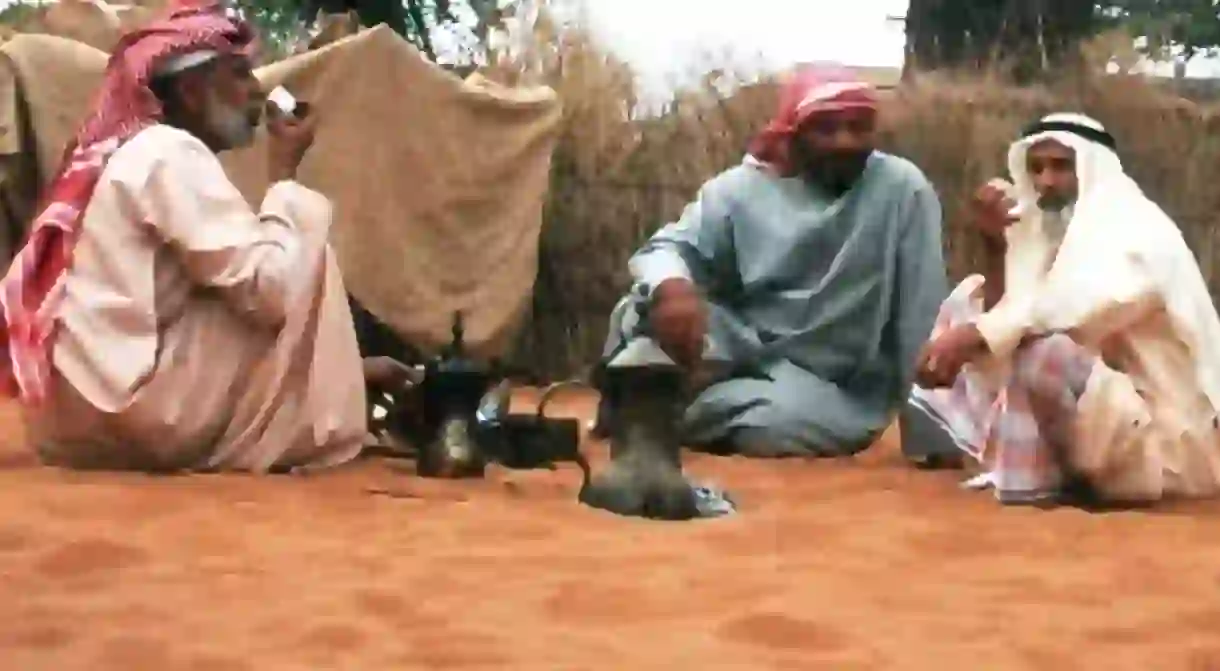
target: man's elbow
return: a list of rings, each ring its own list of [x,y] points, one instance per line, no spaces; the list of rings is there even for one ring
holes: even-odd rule
[[[1078,319],[1062,319],[1062,313],[1046,313],[1043,331],[1071,333],[1079,342],[1094,344],[1108,340],[1111,336],[1124,331],[1148,318],[1166,307],[1160,293],[1144,292],[1137,295],[1114,300],[1089,311]]]
[[[261,329],[278,336],[285,326],[287,320],[287,316],[284,312],[274,311],[256,311],[252,316],[252,321]]]
[[[254,306],[242,311],[242,318],[252,327],[259,331],[278,336],[286,324],[287,320],[287,315],[281,304],[268,301],[259,301]]]
[[[230,304],[245,322],[257,330],[277,334],[282,330],[287,320],[287,307],[289,303],[289,289],[285,281],[280,278],[259,277],[253,281],[233,286],[226,290]]]

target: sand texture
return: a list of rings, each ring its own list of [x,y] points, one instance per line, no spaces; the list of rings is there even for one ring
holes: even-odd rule
[[[422,482],[385,461],[371,460],[321,476],[256,478],[240,476],[161,477],[71,473],[40,467],[24,446],[15,413],[6,406],[1,419],[0,504],[10,512],[0,519],[0,651],[3,669],[17,671],[223,671],[449,669],[834,669],[1042,669],[1220,669],[1220,506],[1203,504],[1107,515],[1000,508],[989,495],[958,490],[959,475],[922,473],[904,466],[892,435],[859,459],[836,462],[764,462],[690,456],[688,471],[730,489],[744,508],[740,516],[713,521],[662,523],[618,518],[576,505],[579,472],[566,466],[555,472],[493,472],[485,482]],[[561,411],[589,415],[593,405],[583,398]]]

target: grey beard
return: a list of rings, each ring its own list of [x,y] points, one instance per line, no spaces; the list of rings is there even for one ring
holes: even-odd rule
[[[210,132],[224,143],[227,150],[249,146],[254,141],[254,129],[245,115],[240,111],[211,97],[208,102],[207,118]]]
[[[1044,235],[1055,244],[1062,242],[1072,218],[1074,207],[1068,206],[1058,211],[1042,211],[1042,227]]]

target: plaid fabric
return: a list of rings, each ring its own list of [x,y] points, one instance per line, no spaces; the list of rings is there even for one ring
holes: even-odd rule
[[[1014,357],[1010,378],[1003,388],[991,390],[979,373],[967,366],[951,388],[930,390],[914,387],[911,402],[922,407],[953,436],[960,447],[980,461],[989,472],[999,500],[1008,503],[1036,501],[1055,495],[1063,476],[1059,456],[1066,447],[1077,404],[1095,363],[1095,357],[1064,335],[1050,335],[1022,345]],[[982,276],[974,275],[963,281],[944,303],[933,333],[933,338],[955,325],[975,319],[982,311]],[[1035,406],[1042,412],[1036,417]]]
[[[988,450],[983,463],[990,465],[998,499],[1013,503],[1046,498],[1056,493],[1064,475],[1061,456],[1070,446],[1070,430],[1077,406],[1095,362],[1094,357],[1065,335],[1057,334],[1041,338],[1021,346],[1015,356],[1010,381],[997,398]],[[1034,412],[1035,402],[1042,413]]]
[[[991,416],[997,397],[997,390],[988,388],[980,376],[968,366],[949,389],[926,389],[916,386],[912,388],[910,403],[924,411],[950,435],[961,449],[977,460],[983,459]],[[983,312],[983,276],[972,275],[959,284],[942,305],[930,337],[936,338],[952,327],[972,321]]]

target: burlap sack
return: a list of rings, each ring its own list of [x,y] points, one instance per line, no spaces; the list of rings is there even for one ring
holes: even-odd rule
[[[37,190],[37,167],[32,147],[27,153],[21,142],[29,136],[20,130],[27,127],[29,117],[24,107],[12,62],[0,55],[0,72],[4,73],[0,78],[0,255],[6,259],[11,258],[15,253],[23,235],[24,226],[21,220],[25,213],[32,208],[33,193]]]
[[[43,34],[18,34],[0,48],[0,53],[11,65],[17,81],[16,90],[29,112],[30,128],[25,129],[7,125],[11,120],[3,119],[3,133],[32,133],[41,180],[49,179],[59,164],[68,140],[77,129],[89,107],[107,61],[105,53],[73,40]]]
[[[258,70],[268,89],[283,82],[299,99],[309,101],[321,117],[316,141],[302,165],[300,181],[330,196],[337,207],[332,239],[348,288],[370,311],[415,346],[429,352],[449,342],[454,311],[465,313],[467,344],[487,357],[504,353],[530,303],[537,266],[538,244],[552,149],[557,138],[561,109],[552,89],[506,89],[478,79],[466,83],[425,60],[409,43],[382,26]],[[43,175],[50,175],[68,139],[82,117],[105,64],[105,55],[78,43],[49,36],[20,35],[0,48],[11,62],[30,110]],[[264,140],[261,136],[255,147],[222,158],[231,176],[252,203],[257,203],[266,189]],[[0,119],[0,133],[17,130]]]
[[[0,164],[4,165],[0,179],[0,244],[6,260],[15,254],[35,205],[38,189],[58,166],[66,143],[78,125],[90,101],[107,59],[104,53],[76,41],[36,34],[17,34],[0,47]]]
[[[368,309],[413,344],[429,351],[448,342],[454,310],[466,313],[467,340],[475,350],[488,355],[504,352],[529,304],[536,272],[542,208],[549,181],[550,158],[558,132],[562,109],[551,89],[505,90],[466,83],[425,60],[414,47],[387,28],[379,27],[258,70],[268,89],[282,83],[299,98],[313,103],[321,119],[315,144],[302,167],[301,180],[335,198],[338,217],[332,239],[349,289]],[[236,181],[253,201],[265,188],[262,147],[258,146],[226,160]]]

